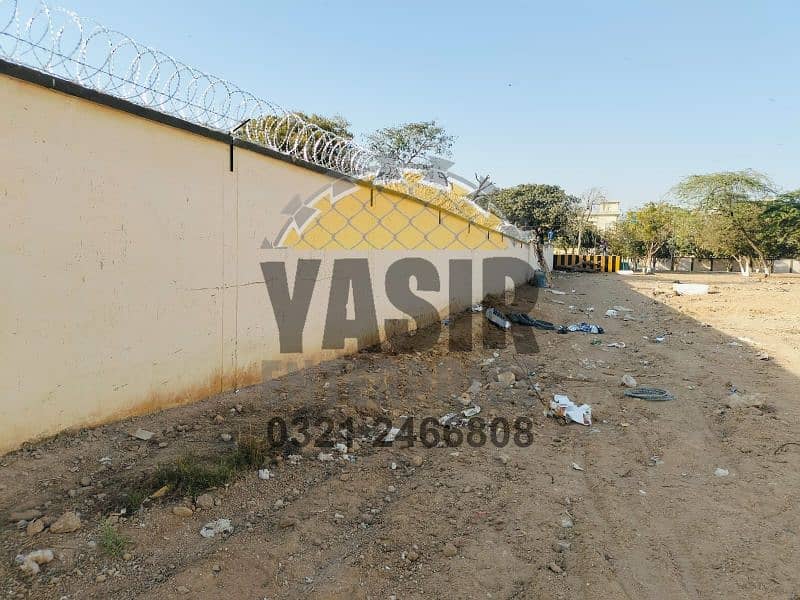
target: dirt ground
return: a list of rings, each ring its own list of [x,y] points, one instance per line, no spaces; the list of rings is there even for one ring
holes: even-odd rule
[[[29,445],[0,459],[0,598],[47,598],[404,599],[417,598],[666,598],[800,598],[800,514],[797,509],[800,457],[800,277],[774,276],[765,281],[733,275],[666,274],[626,277],[614,274],[559,274],[554,284],[564,295],[521,287],[513,308],[556,323],[594,322],[606,329],[603,335],[535,331],[538,352],[475,345],[471,352],[449,352],[445,341],[420,353],[363,353],[198,403]],[[280,416],[294,433],[293,417],[309,416],[312,438],[319,439],[324,417],[335,420],[334,442],[348,444],[348,459],[337,448],[281,448],[265,481],[249,468],[202,499],[169,495],[146,501],[137,512],[120,514],[126,492],[145,475],[188,454],[217,456],[232,452],[240,435],[265,431],[270,420]],[[406,448],[408,440],[377,448],[371,441],[381,417],[398,427],[411,415],[418,433],[422,419],[464,409],[459,398],[476,379],[481,387],[472,397],[486,422],[508,420],[509,443],[500,449],[477,430],[452,446]],[[556,392],[593,407],[593,425],[564,424],[544,414],[535,386],[546,401]],[[675,400],[653,402],[624,397],[620,380],[627,372],[643,386],[667,389]],[[14,556],[47,547],[56,555],[36,576],[24,574]],[[81,528],[71,533],[35,532],[39,525],[49,525],[66,511],[79,512]],[[671,283],[675,280],[710,283],[715,294],[676,298]],[[116,557],[103,548],[101,522],[130,541]],[[199,535],[204,523],[229,518],[235,531],[208,539]],[[156,433],[148,442],[131,437],[138,427]],[[337,430],[349,417],[355,445]],[[494,380],[509,369],[516,373],[516,384]],[[613,305],[631,309],[614,318],[603,315]],[[484,315],[475,314],[473,324],[477,336]],[[531,421],[532,443],[522,434]],[[493,430],[500,445],[503,428]]]

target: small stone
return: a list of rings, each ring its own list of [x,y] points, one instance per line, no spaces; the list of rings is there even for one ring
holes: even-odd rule
[[[244,409],[243,405],[241,404],[236,404],[234,407],[235,411],[238,413],[242,413]]]
[[[390,485],[389,487],[388,485],[387,491],[390,493],[395,493],[396,491],[396,487],[392,485]]]
[[[19,511],[13,512],[9,514],[8,521],[11,522],[26,521],[30,521],[41,517],[44,514],[40,511],[35,509],[29,509],[31,510]]]
[[[497,381],[505,386],[509,386],[513,385],[516,380],[515,374],[511,371],[507,371],[498,373],[497,377]]]
[[[273,507],[277,509],[282,508],[286,505],[283,499],[279,498],[274,503]]]
[[[221,415],[217,414],[214,418],[214,422],[218,424],[221,424],[225,422],[225,418]]]
[[[232,439],[232,435],[227,433],[222,433],[220,436],[221,440],[224,442],[230,442]]]
[[[563,573],[563,571],[561,567],[554,562],[553,562],[548,565],[548,567],[553,573],[559,574]]]
[[[159,441],[158,447],[162,449],[167,447],[168,445],[168,443],[164,441],[160,442]]]
[[[510,462],[510,457],[506,454],[499,454],[496,458],[501,464],[506,465]]]
[[[210,494],[206,493],[197,497],[195,504],[199,507],[203,509],[210,509],[214,507],[214,497]]]
[[[635,388],[638,384],[636,379],[632,375],[628,374],[624,374],[621,380],[621,384],[626,387],[631,388]]]
[[[372,524],[374,521],[374,515],[371,513],[363,513],[360,518],[360,522],[367,524]]]
[[[216,573],[220,572],[221,570],[221,566],[218,564],[216,564],[212,566],[212,571]]]
[[[574,524],[571,518],[567,516],[565,516],[561,518],[561,527],[564,528],[572,528]]]
[[[564,552],[570,549],[571,545],[569,542],[563,541],[557,541],[552,544],[552,549],[556,552],[560,552],[558,553]]]
[[[418,560],[419,559],[419,555],[416,551],[412,550],[407,553],[406,557],[410,562],[414,562]]]
[[[131,553],[127,552],[125,553],[124,553],[122,558],[123,558],[124,561],[130,561],[133,559],[133,555]]]
[[[178,517],[185,518],[189,517],[193,515],[192,509],[188,507],[183,505],[179,505],[172,508],[172,513]]]
[[[155,435],[153,432],[139,428],[131,435],[135,438],[144,441],[148,441]]]
[[[453,544],[449,543],[448,543],[444,546],[443,550],[443,554],[447,557],[453,557],[457,555],[457,549]]]
[[[92,485],[92,481],[90,477],[86,476],[80,478],[79,482],[81,486],[86,487],[88,487]]]
[[[95,581],[99,583],[105,582],[107,578],[107,575],[101,573],[96,576]]]
[[[729,471],[726,469],[722,468],[718,468],[714,470],[714,475],[718,477],[725,477],[729,475]]]
[[[190,589],[188,587],[184,586],[178,586],[176,589],[177,593],[185,595],[190,593]]]
[[[459,403],[463,406],[467,407],[472,405],[472,398],[470,393],[468,392],[464,392],[459,398]]]
[[[420,467],[424,464],[424,459],[422,455],[416,454],[411,458],[411,464],[415,467]]]
[[[296,526],[296,519],[285,514],[279,521],[279,526],[284,529],[287,529]]]
[[[81,522],[77,513],[69,511],[65,513],[50,526],[50,532],[55,534],[70,533],[78,530],[81,526]]]
[[[43,531],[45,526],[43,519],[37,519],[28,523],[26,530],[26,534],[29,536],[33,536]]]
[[[73,498],[75,498],[78,494],[78,490],[76,489],[69,489],[67,493],[68,497]]]

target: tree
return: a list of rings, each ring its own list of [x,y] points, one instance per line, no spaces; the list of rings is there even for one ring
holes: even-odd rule
[[[339,115],[328,117],[314,113],[310,114],[297,111],[280,115],[267,115],[252,119],[239,131],[239,136],[251,142],[266,146],[288,154],[299,156],[315,163],[340,140],[352,140],[354,136],[350,129],[351,124],[343,117]]]
[[[584,230],[588,223],[593,208],[606,200],[604,192],[600,188],[593,187],[582,194],[580,198],[581,202],[580,209],[577,215],[577,247],[579,253],[582,246],[583,236]]]
[[[423,121],[403,124],[395,127],[389,127],[378,130],[368,137],[367,145],[369,149],[378,154],[389,158],[396,162],[400,168],[425,168],[429,166],[429,160],[431,156],[450,156],[455,137],[447,134],[445,130],[434,121]]]
[[[774,244],[774,255],[800,256],[800,189],[780,195],[772,202],[767,205],[761,216],[762,230]]]
[[[643,257],[648,269],[654,269],[656,255],[669,243],[675,231],[676,213],[675,207],[662,203],[655,203],[651,202],[636,210],[626,213],[625,218],[614,225],[608,236],[610,245],[614,252],[628,256]]]
[[[567,194],[560,186],[540,184],[522,184],[510,188],[500,189],[492,194],[489,201],[489,207],[499,212],[502,217],[521,229],[534,230],[533,242],[539,263],[544,269],[549,280],[551,276],[549,268],[544,258],[544,250],[543,245],[544,237],[548,231],[553,231],[555,236],[567,230],[570,218],[578,203],[578,198]]]
[[[724,172],[689,176],[672,189],[675,195],[704,213],[715,216],[723,221],[719,226],[745,242],[749,251],[745,254],[738,254],[736,259],[747,258],[753,255],[757,256],[765,272],[770,272],[766,256],[767,247],[766,240],[760,232],[761,226],[759,216],[763,211],[766,203],[775,195],[774,184],[764,175],[752,170]],[[737,239],[728,245],[738,247]]]

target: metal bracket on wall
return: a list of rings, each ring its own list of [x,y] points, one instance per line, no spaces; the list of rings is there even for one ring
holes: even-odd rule
[[[239,125],[230,131],[230,143],[229,150],[230,148],[229,161],[229,166],[230,172],[234,172],[234,135],[237,131],[248,123],[252,119],[248,119],[239,124]]]

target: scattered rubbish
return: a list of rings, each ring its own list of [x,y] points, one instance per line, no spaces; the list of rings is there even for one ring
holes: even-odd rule
[[[617,274],[626,276],[633,275],[635,271],[628,269],[621,269],[617,271]]]
[[[605,313],[606,318],[607,317],[617,317],[619,314],[619,312],[613,309],[608,309]]]
[[[599,326],[582,322],[583,323],[569,325],[566,329],[571,332],[580,332],[585,333],[600,334],[604,333],[604,329]]]
[[[113,459],[109,456],[104,456],[99,459],[99,462],[102,464],[111,464],[112,460]]]
[[[458,427],[458,422],[460,422],[460,414],[455,412],[451,412],[444,415],[438,419],[439,424],[444,427]]]
[[[636,380],[632,375],[628,374],[624,374],[621,380],[622,385],[629,388],[636,388],[638,384]]]
[[[503,313],[494,308],[490,308],[485,312],[487,320],[499,327],[503,329],[510,329],[511,324]]]
[[[341,453],[347,453],[348,449],[347,445],[341,442],[339,442],[334,445],[335,450],[339,451]]]
[[[39,573],[41,564],[46,564],[52,561],[54,557],[53,550],[49,549],[34,550],[26,555],[17,555],[15,560],[19,565],[20,569],[27,574],[31,575],[35,575]]]
[[[482,384],[481,386],[481,382],[477,380],[473,380],[470,386],[467,391],[469,394],[474,395],[478,394],[481,390]]]
[[[624,312],[626,313],[633,312],[633,309],[628,308],[620,306],[613,306],[612,308],[617,311],[620,312]]]
[[[148,441],[155,435],[153,432],[145,430],[140,428],[135,431],[132,435],[135,438],[144,441]]]
[[[477,415],[481,412],[481,407],[477,405],[474,405],[474,406],[468,409],[462,411],[462,415],[467,418],[470,418]]]
[[[673,286],[673,290],[679,295],[704,295],[709,293],[709,285],[705,284],[693,284],[675,283]]]
[[[549,290],[546,290],[555,295],[566,295],[566,292],[554,289],[547,289]]]
[[[727,469],[721,468],[719,468],[719,467],[715,469],[714,474],[715,476],[720,477],[725,477],[729,475],[729,471]]]
[[[568,516],[563,516],[561,519],[561,527],[564,528],[572,528],[573,526],[573,520]]]
[[[590,344],[593,346],[601,345],[602,343],[602,341],[596,338],[592,340]]]
[[[572,462],[571,465],[572,469],[578,471],[584,471],[584,468],[577,464],[578,463]]]
[[[770,360],[770,355],[766,352],[762,352],[757,355],[758,360],[766,361]]]
[[[200,535],[205,538],[212,538],[219,534],[227,533],[231,535],[234,531],[234,527],[229,519],[222,518],[215,521],[210,522],[204,525],[200,531]]]
[[[479,362],[479,366],[483,367],[488,366],[495,362],[495,358],[491,357],[484,359],[480,364]]]
[[[661,343],[665,342],[667,338],[666,334],[661,334],[663,335],[656,336],[653,340],[657,343]]]
[[[633,389],[625,390],[624,394],[625,396],[649,401],[665,401],[674,400],[674,396],[665,390],[656,388],[640,387]]]
[[[269,480],[272,476],[270,470],[265,468],[266,469],[259,469],[258,471],[258,475],[259,479],[264,480]]]
[[[334,460],[333,454],[329,453],[320,452],[317,457],[318,460],[322,462],[329,462]]]
[[[732,346],[742,347],[742,344],[736,341],[732,341],[727,343],[727,345]]]
[[[383,438],[383,442],[394,442],[397,436],[400,432],[400,428],[392,427],[386,434]]]
[[[571,401],[568,396],[564,395],[555,394],[553,399],[550,403],[550,409],[553,415],[559,417],[563,418],[568,421],[572,421],[582,425],[590,426],[592,424],[591,417],[591,406],[586,404],[578,406]]]
[[[483,312],[484,309],[483,305],[478,303],[479,304],[473,304],[470,309],[472,313]]]
[[[653,466],[659,466],[664,464],[664,461],[660,459],[657,455],[654,455],[650,457],[650,465]]]
[[[451,320],[450,318],[446,318],[441,321],[442,325],[446,326],[450,326],[452,321]]]
[[[626,344],[623,342],[612,342],[614,343],[609,343],[608,342],[607,347],[613,348],[617,348],[622,349],[626,348]]]

